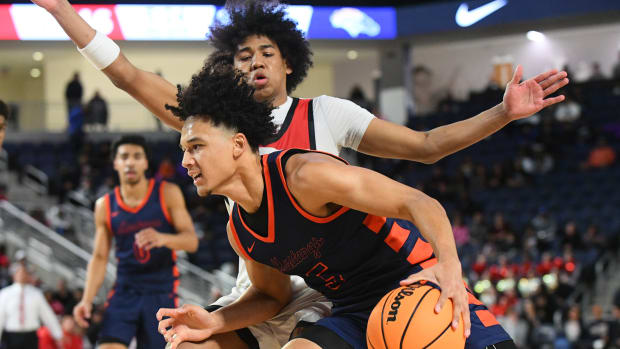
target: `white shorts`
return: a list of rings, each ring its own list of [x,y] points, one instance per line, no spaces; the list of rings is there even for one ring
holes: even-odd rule
[[[296,325],[300,321],[315,322],[322,318],[331,315],[331,303],[321,294],[307,286],[299,276],[291,276],[293,295],[289,304],[282,309],[275,317],[270,320],[254,325],[248,327],[251,332],[257,340],[261,349],[279,349],[287,343],[292,332]],[[220,298],[212,304],[223,306],[230,304],[237,300],[249,286],[249,282],[243,261],[240,261],[237,285],[230,294]]]

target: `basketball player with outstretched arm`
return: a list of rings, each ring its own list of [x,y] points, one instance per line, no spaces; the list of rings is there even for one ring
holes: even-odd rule
[[[209,60],[230,63],[246,74],[249,84],[256,89],[255,98],[260,101],[270,101],[275,108],[273,112],[274,122],[279,129],[276,138],[260,149],[261,153],[295,147],[321,150],[338,155],[343,146],[376,156],[431,163],[481,140],[494,133],[513,120],[524,118],[562,100],[563,96],[545,98],[568,83],[565,72],[549,71],[520,83],[522,69],[518,67],[512,80],[508,86],[502,103],[471,118],[425,132],[419,132],[377,118],[352,102],[328,96],[321,96],[311,100],[292,98],[288,95],[303,81],[312,63],[312,53],[308,43],[292,21],[286,17],[284,9],[273,2],[247,1],[245,6],[229,8],[230,24],[211,27],[210,43],[216,48]],[[66,0],[32,0],[52,14],[82,53],[118,87],[123,89],[169,126],[180,131],[183,124],[164,105],[176,105],[176,87],[158,75],[136,68],[122,53],[114,42],[92,28],[77,14]],[[214,336],[209,339],[212,348],[241,349],[264,349],[279,348],[287,341],[298,320],[313,321],[328,313],[322,297],[305,287],[301,278],[292,277],[293,300],[276,318],[246,329]],[[443,291],[439,307],[450,297],[461,310],[467,308],[458,296],[466,293],[461,281],[461,267],[455,264],[432,268],[440,282]],[[238,299],[251,286],[241,258],[236,286],[231,293],[219,299],[210,309],[229,304]]]
[[[104,279],[110,249],[114,239],[115,255],[118,261],[115,285],[108,296],[103,322],[98,341],[98,349],[127,349],[133,337],[137,339],[138,348],[164,348],[166,343],[157,331],[156,311],[161,307],[178,306],[177,288],[179,284],[175,250],[197,251],[198,241],[180,189],[174,184],[147,178],[145,174],[149,166],[147,145],[143,136],[124,136],[113,145],[114,168],[118,175],[120,184],[116,189],[97,200],[95,208],[95,221],[96,231],[94,249],[88,268],[83,298],[74,309],[74,317],[80,326],[87,327],[92,308],[92,302]]]
[[[367,320],[374,306],[385,294],[401,284],[409,284],[421,278],[435,280],[433,274],[423,270],[446,260],[458,261],[452,230],[446,214],[439,202],[414,189],[367,169],[347,165],[333,155],[308,150],[294,149],[259,156],[258,147],[272,137],[276,130],[271,120],[271,105],[254,100],[252,88],[244,83],[243,76],[228,65],[217,65],[205,69],[193,78],[190,86],[179,94],[178,108],[172,109],[184,122],[180,144],[184,152],[183,165],[193,179],[199,195],[225,195],[235,202],[228,225],[229,242],[244,260],[253,286],[238,301],[210,313],[200,307],[185,306],[178,309],[163,309],[158,312],[159,329],[172,344],[172,349],[185,340],[203,340],[213,334],[243,328],[276,315],[292,298],[289,275],[300,275],[308,285],[328,298],[333,303],[332,314],[307,327],[300,336],[286,344],[285,349],[367,349],[365,336]],[[516,348],[507,334],[484,305],[470,295],[471,333],[466,343],[466,349]]]

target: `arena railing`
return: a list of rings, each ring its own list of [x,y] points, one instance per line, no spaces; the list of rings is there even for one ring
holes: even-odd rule
[[[86,268],[91,255],[79,246],[63,237],[36,220],[7,201],[0,201],[0,218],[3,222],[0,234],[6,244],[14,249],[23,249],[26,253],[29,263],[31,263],[40,271],[39,275],[44,283],[51,285],[59,277],[65,278],[72,287],[83,287],[86,276]],[[222,293],[227,293],[234,284],[234,278],[225,279],[219,275],[212,275],[183,261],[179,261],[179,268],[181,272],[179,293],[182,303],[207,304],[213,300],[213,287],[217,288]],[[97,301],[102,301],[113,285],[116,272],[116,265],[110,262],[107,266],[106,274],[103,286],[98,295]],[[109,259],[115,261],[114,257]]]

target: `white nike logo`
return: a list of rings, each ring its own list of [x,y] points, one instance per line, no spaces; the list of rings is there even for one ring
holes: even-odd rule
[[[464,27],[468,27],[476,23],[500,9],[505,6],[508,2],[508,0],[495,0],[470,11],[468,7],[467,3],[462,3],[458,8],[455,17],[456,22],[459,26]]]

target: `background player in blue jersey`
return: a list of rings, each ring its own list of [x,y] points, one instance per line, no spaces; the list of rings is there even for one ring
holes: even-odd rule
[[[312,328],[286,344],[285,349],[347,348],[366,349],[365,330],[370,311],[383,295],[400,283],[409,284],[421,278],[434,279],[433,274],[422,271],[425,266],[450,261],[459,263],[450,223],[440,203],[418,191],[370,170],[346,165],[331,155],[303,150],[282,151],[260,156],[257,147],[272,137],[276,130],[271,120],[271,106],[253,99],[253,89],[246,84],[242,76],[228,65],[217,65],[205,69],[193,78],[190,86],[179,94],[179,108],[171,108],[185,122],[180,143],[184,152],[183,165],[193,179],[199,195],[224,194],[236,202],[229,223],[229,240],[239,255],[245,259],[252,286],[237,302],[210,313],[200,307],[188,306],[178,309],[163,309],[158,312],[159,328],[174,348],[184,340],[196,341],[263,321],[277,314],[292,298],[289,275],[301,275],[308,285],[321,292],[334,303],[333,314],[318,321]],[[514,343],[499,324],[481,320],[478,312],[493,316],[479,301],[470,302],[472,329],[466,345],[467,349],[514,348]],[[457,308],[454,312],[466,314],[465,322],[469,322],[469,312]]]
[[[156,310],[161,307],[178,306],[177,289],[179,281],[174,250],[196,251],[198,241],[180,189],[174,184],[148,179],[145,174],[148,168],[148,150],[144,137],[131,135],[123,137],[113,144],[113,156],[114,168],[118,174],[120,185],[113,191],[97,200],[95,208],[96,235],[93,254],[89,264],[83,298],[74,310],[74,317],[80,326],[87,327],[92,308],[92,302],[103,282],[110,249],[113,239],[115,244],[115,255],[118,261],[116,282],[108,297],[103,323],[98,342],[99,348],[108,349],[127,348],[133,337],[137,338],[138,348],[164,348],[165,342],[157,330]]]

